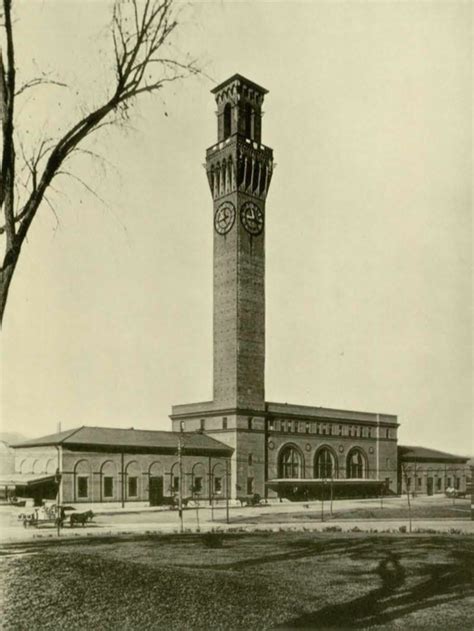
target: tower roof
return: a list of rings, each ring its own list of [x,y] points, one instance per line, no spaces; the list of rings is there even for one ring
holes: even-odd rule
[[[263,95],[268,93],[268,90],[267,90],[254,82],[237,73],[236,73],[217,86],[211,90],[211,93],[216,94],[224,88],[229,84],[237,80],[238,80],[252,88],[258,91]]]

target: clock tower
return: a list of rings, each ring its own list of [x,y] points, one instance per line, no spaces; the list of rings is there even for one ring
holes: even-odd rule
[[[223,443],[233,450],[229,466],[221,464],[216,450],[181,474],[186,476],[187,493],[193,489],[197,479],[206,485],[205,494],[210,503],[226,498],[254,501],[256,495],[296,499],[324,497],[329,478],[332,492],[345,496],[373,494],[377,496],[389,489],[396,491],[397,483],[397,417],[392,415],[265,401],[265,262],[266,198],[273,173],[273,151],[262,143],[262,106],[267,90],[236,73],[212,90],[217,104],[217,142],[206,151],[206,171],[213,202],[207,221],[213,232],[213,355],[214,367],[212,400],[172,406],[173,431],[182,432],[184,441],[199,432],[216,441],[216,447]]]
[[[213,315],[213,401],[220,409],[233,409],[257,413],[265,409],[265,228],[266,222],[265,201],[272,175],[273,165],[273,154],[271,149],[262,144],[262,104],[267,90],[240,75],[236,74],[212,90],[217,104],[217,142],[206,151],[206,170],[213,201],[212,223],[214,236],[213,247],[214,256],[213,279],[214,308]]]

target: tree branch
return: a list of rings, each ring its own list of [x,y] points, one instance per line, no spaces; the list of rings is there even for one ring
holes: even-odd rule
[[[31,88],[36,87],[40,85],[53,85],[61,87],[68,87],[67,84],[54,80],[48,79],[44,78],[35,78],[24,84],[16,91],[15,95],[16,97],[20,95],[25,91]]]
[[[30,188],[30,193],[20,212],[14,215],[15,167],[15,157],[13,137],[13,114],[14,98],[28,89],[44,84],[66,86],[61,82],[50,80],[45,76],[34,79],[24,84],[15,94],[15,73],[13,39],[11,19],[11,0],[3,0],[7,46],[7,67],[5,72],[0,55],[0,110],[3,132],[3,149],[0,185],[0,207],[4,209],[5,223],[0,228],[0,234],[6,233],[7,241],[6,255],[0,270],[0,323],[2,318],[9,286],[21,248],[43,199],[51,206],[46,193],[56,175],[67,174],[79,181],[90,192],[100,199],[92,188],[80,178],[62,168],[65,161],[89,135],[98,131],[101,127],[117,123],[117,118],[111,116],[118,112],[127,117],[128,105],[139,95],[158,91],[166,84],[200,72],[195,63],[170,59],[160,54],[177,25],[173,10],[173,0],[147,0],[143,3],[136,0],[126,3],[116,0],[112,15],[112,40],[115,68],[115,84],[109,98],[104,101],[102,105],[86,114],[61,137],[54,146],[48,141],[43,141],[31,158],[27,158],[22,147],[24,161],[29,173],[27,184]]]

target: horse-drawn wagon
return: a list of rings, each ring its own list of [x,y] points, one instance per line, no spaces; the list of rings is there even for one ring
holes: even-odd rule
[[[32,526],[37,527],[51,525],[57,527],[62,527],[66,518],[66,512],[65,507],[54,504],[50,505],[44,505],[27,512],[21,512],[18,516],[18,520],[22,523],[25,528]]]
[[[71,512],[76,510],[70,506],[65,506],[54,504],[44,504],[43,506],[35,508],[27,512],[24,511],[19,513],[18,518],[25,528],[32,526],[34,527],[51,526],[62,528],[67,523],[71,528],[77,525],[84,526],[93,519],[94,513],[90,510],[83,512]]]

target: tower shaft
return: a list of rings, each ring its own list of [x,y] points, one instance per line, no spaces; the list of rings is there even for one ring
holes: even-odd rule
[[[237,74],[213,91],[216,95],[218,123],[218,142],[208,149],[206,157],[207,174],[213,199],[214,237],[213,288],[214,292],[213,345],[214,370],[213,391],[214,403],[222,407],[258,410],[265,407],[265,201],[273,169],[273,151],[261,143],[261,108],[265,90]]]

